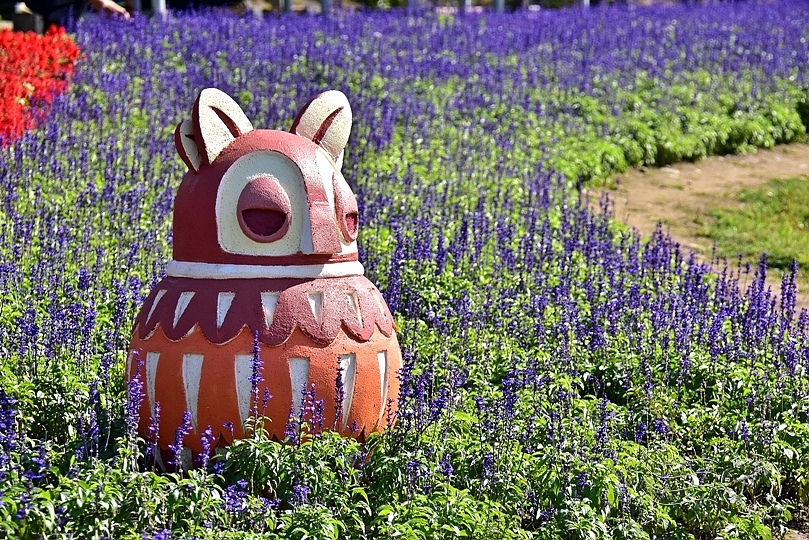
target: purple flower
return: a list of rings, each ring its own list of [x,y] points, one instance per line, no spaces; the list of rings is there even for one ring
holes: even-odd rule
[[[184,462],[183,454],[186,449],[183,444],[185,436],[189,434],[192,428],[192,417],[190,411],[184,411],[181,425],[176,429],[175,436],[173,443],[168,446],[169,450],[172,454],[172,460],[170,465],[180,470],[187,466]]]
[[[15,517],[18,521],[24,520],[30,510],[30,506],[32,498],[29,493],[22,493],[20,497],[18,510]]]
[[[135,374],[127,384],[127,400],[125,406],[125,415],[127,426],[127,431],[129,435],[133,440],[137,437],[137,433],[139,418],[139,412],[143,397],[143,385],[141,379],[141,371],[140,366],[143,363],[138,360],[137,352],[133,352],[133,362],[137,362],[138,367],[135,371]]]
[[[29,482],[34,483],[43,479],[48,468],[48,457],[46,449],[43,442],[39,447],[36,454],[28,454],[28,463],[24,472],[23,475]]]
[[[212,445],[215,441],[215,437],[213,435],[212,428],[209,424],[203,432],[201,436],[201,445],[202,449],[200,455],[200,465],[202,469],[207,469],[210,457]]]
[[[17,421],[17,413],[16,406],[17,400],[7,394],[4,389],[0,386],[0,448],[3,450],[0,453],[0,482],[4,479],[12,465],[11,455],[19,449],[19,439]]]
[[[289,418],[286,424],[285,423],[284,439],[293,445],[298,445],[300,438],[300,425],[293,415],[292,410],[290,410]]]
[[[452,465],[451,454],[444,454],[439,462],[439,469],[442,474],[447,477],[451,477],[454,472]]]
[[[151,533],[144,532],[141,536],[142,540],[171,540],[173,537],[171,529],[162,529]]]
[[[253,334],[252,358],[251,367],[251,374],[250,379],[251,385],[252,407],[251,414],[255,416],[258,414],[258,404],[259,394],[258,385],[264,380],[262,375],[263,367],[263,362],[260,353],[260,343],[257,330]],[[265,391],[267,390],[265,386]]]
[[[634,438],[635,442],[641,443],[645,441],[647,436],[648,428],[647,424],[644,422],[640,422],[637,426],[635,431]]]
[[[549,521],[553,519],[557,515],[557,511],[555,507],[550,507],[543,509],[538,513],[537,518],[540,523]]]
[[[670,431],[669,425],[664,418],[656,418],[653,423],[654,431],[659,435],[663,437],[667,437]]]
[[[246,510],[248,505],[248,495],[247,491],[248,485],[247,481],[242,479],[235,484],[227,487],[224,496],[224,505],[225,509],[228,513],[235,514],[240,513]]]
[[[160,419],[161,409],[160,402],[156,401],[153,408],[153,412],[150,418],[150,422],[146,434],[146,455],[147,461],[156,462],[158,457],[159,447],[158,449]]]
[[[272,396],[270,393],[269,388],[265,386],[263,391],[262,404],[262,415],[263,415],[266,409],[266,407]]]
[[[481,475],[483,479],[488,479],[493,477],[495,473],[494,464],[494,454],[491,452],[486,452],[483,456]]]
[[[294,504],[301,505],[307,502],[310,489],[306,484],[300,483],[295,483],[292,488],[292,501]]]
[[[576,487],[580,497],[586,489],[590,487],[589,477],[586,472],[580,472],[575,477]]]
[[[77,285],[79,290],[84,291],[88,290],[91,285],[91,276],[89,271],[85,268],[81,268],[78,273],[78,281]]]

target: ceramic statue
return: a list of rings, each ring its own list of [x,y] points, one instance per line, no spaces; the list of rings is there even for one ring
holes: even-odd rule
[[[211,426],[216,446],[223,446],[244,435],[243,425],[258,401],[270,437],[281,441],[290,418],[298,418],[307,392],[314,388],[315,399],[324,400],[323,426],[363,440],[369,433],[383,429],[395,411],[401,355],[390,311],[377,288],[366,278],[357,253],[358,212],[356,199],[340,170],[353,119],[347,98],[340,91],[328,91],[313,98],[301,109],[289,132],[255,129],[235,100],[217,89],[204,89],[194,104],[191,118],[178,125],[175,134],[176,149],[188,168],[176,195],[173,223],[173,259],[166,265],[166,277],[153,288],[136,317],[127,365],[127,379],[139,376],[143,390],[139,424],[140,436],[147,437],[156,402],[160,404],[157,442],[160,465],[165,468],[169,448],[187,410],[192,424],[183,441],[185,467],[200,457],[202,431]],[[260,362],[253,361],[256,343]]]

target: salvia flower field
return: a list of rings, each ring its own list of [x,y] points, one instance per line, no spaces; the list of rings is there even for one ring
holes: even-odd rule
[[[757,267],[721,259],[707,262],[677,245],[662,230],[646,239],[612,219],[609,200],[588,204],[580,189],[634,165],[658,165],[805,139],[809,116],[809,11],[802,0],[777,2],[550,11],[461,17],[383,12],[255,19],[215,12],[118,21],[87,17],[72,32],[82,52],[67,93],[56,99],[41,125],[0,150],[0,351],[0,536],[28,538],[583,538],[779,538],[809,498],[809,314],[795,312],[795,265],[778,291],[766,286],[766,256]],[[300,106],[322,90],[341,89],[355,113],[343,171],[359,199],[360,259],[395,315],[404,359],[395,427],[362,443],[316,430],[278,442],[267,439],[259,421],[251,421],[250,435],[211,458],[208,467],[168,474],[154,470],[152,444],[136,436],[138,392],[125,383],[124,366],[135,313],[171,258],[172,199],[185,169],[174,148],[173,131],[206,86],[232,94],[256,127],[288,130]],[[176,449],[192,437],[216,438],[228,426],[177,428]],[[271,399],[272,381],[254,380],[256,394]]]

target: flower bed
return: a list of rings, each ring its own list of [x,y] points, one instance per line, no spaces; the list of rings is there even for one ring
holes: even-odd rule
[[[36,125],[38,117],[44,112],[43,106],[50,104],[55,97],[66,90],[74,65],[80,54],[77,46],[61,27],[52,26],[42,37],[32,32],[16,32],[8,30],[0,30],[0,100],[0,138],[7,143]]]
[[[616,8],[457,18],[392,12],[258,19],[205,13],[121,22],[89,17],[80,22],[75,37],[87,58],[76,71],[70,90],[38,128],[0,152],[0,387],[0,537],[54,537],[359,538],[771,538],[787,524],[790,508],[809,501],[809,313],[795,314],[793,268],[777,298],[766,287],[765,270],[718,260],[706,265],[660,231],[647,240],[610,219],[608,201],[596,212],[579,199],[578,187],[634,164],[655,164],[806,139],[809,44],[809,14],[802,0],[635,9]],[[135,311],[171,256],[171,207],[184,166],[174,149],[173,132],[201,88],[213,85],[233,95],[256,127],[287,128],[302,103],[324,88],[341,88],[352,102],[354,124],[343,170],[359,198],[361,260],[395,315],[405,363],[396,427],[362,444],[322,434],[275,443],[259,431],[187,476],[155,474],[149,463],[150,446],[136,438],[138,404],[124,385],[126,352]],[[217,440],[227,425],[180,431],[173,449],[193,437]]]

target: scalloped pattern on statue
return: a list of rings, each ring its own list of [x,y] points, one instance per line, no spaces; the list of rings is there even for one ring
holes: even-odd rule
[[[141,339],[147,339],[159,325],[170,340],[178,341],[198,327],[209,341],[216,344],[223,344],[238,335],[245,326],[252,332],[258,332],[259,341],[270,346],[277,346],[285,342],[297,327],[316,344],[327,345],[334,341],[341,328],[351,337],[361,343],[370,340],[377,328],[386,336],[390,336],[394,330],[392,315],[377,288],[361,275],[341,278],[303,280],[297,279],[268,279],[220,280],[212,279],[166,278],[156,285],[142,307],[135,321],[135,330]],[[272,302],[266,301],[276,295]]]

